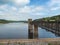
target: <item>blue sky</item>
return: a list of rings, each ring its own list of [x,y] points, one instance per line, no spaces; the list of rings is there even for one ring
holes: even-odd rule
[[[60,13],[60,0],[0,0],[0,19],[13,20],[28,20],[30,18],[34,19],[32,20],[42,18],[44,17],[48,17],[50,16],[59,15]]]

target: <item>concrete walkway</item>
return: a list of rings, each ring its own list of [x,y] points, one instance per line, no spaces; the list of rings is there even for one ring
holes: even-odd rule
[[[56,45],[54,44],[59,45],[60,45],[60,38],[41,38],[39,39],[0,39],[0,45],[51,45],[49,44],[54,45]]]

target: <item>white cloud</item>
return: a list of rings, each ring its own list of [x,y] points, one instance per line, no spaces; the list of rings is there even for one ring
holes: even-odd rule
[[[0,8],[0,9],[5,10],[6,10],[8,5],[6,3],[5,5],[1,5]]]
[[[29,4],[30,3],[30,0],[2,0],[3,3],[4,3],[4,5],[0,5],[0,16],[1,18],[5,18],[5,19],[11,19],[11,20],[14,19],[14,20],[21,20],[21,19],[24,20],[24,19],[28,19],[28,18],[34,18],[34,19],[38,17],[44,17],[46,15],[48,16],[49,14],[52,15],[53,14],[55,15],[55,14],[60,14],[58,12],[60,10],[60,0],[50,0],[49,3],[47,5],[42,5],[42,6],[39,5],[39,6],[38,5],[29,5],[28,7],[27,4]],[[8,3],[12,4],[12,5],[9,5]],[[2,15],[2,16],[1,16]],[[44,15],[44,16],[43,16]]]
[[[60,9],[60,7],[55,7],[50,9],[52,10],[53,11]]]
[[[3,11],[0,11],[0,15],[4,15]]]
[[[15,7],[11,7],[12,10],[16,11],[18,9]]]
[[[41,6],[38,6],[34,9],[36,10],[40,10],[38,11],[45,9]]]
[[[60,0],[50,0],[48,5],[51,6],[56,6],[54,5],[60,6]]]
[[[30,3],[30,0],[13,0],[13,2],[17,5],[25,5]]]
[[[41,16],[45,14],[43,13],[40,13],[38,12],[34,14],[38,16],[38,15]]]
[[[42,15],[44,14],[39,12],[44,9],[45,8],[43,8],[39,6],[26,6],[17,8],[13,6],[5,5],[3,5],[0,9],[2,8],[3,12],[2,10],[2,13],[0,13],[0,17],[5,19],[16,20],[24,20],[30,18],[32,18],[34,19]],[[34,16],[38,16],[36,17],[34,18]],[[9,11],[6,11],[7,10]],[[33,12],[33,10],[34,10],[34,11]],[[2,15],[2,16],[1,17],[1,15]],[[33,17],[32,16],[33,14]]]
[[[19,13],[30,13],[32,10],[33,9],[29,6],[24,6],[26,7],[19,8]]]
[[[47,4],[47,8],[51,9],[54,10],[55,10],[60,7],[60,0],[50,0]],[[54,8],[55,9],[53,9],[53,8]]]
[[[0,2],[1,4],[0,5],[9,4],[9,3],[16,6],[21,6],[26,5],[30,3],[30,0],[1,0]]]
[[[50,0],[45,7],[47,8],[44,8],[48,11],[45,11],[49,14],[48,15],[52,16],[58,14],[59,16],[60,12],[59,14],[60,10],[59,12],[60,8],[60,0]]]
[[[43,7],[37,6],[26,6],[24,7],[19,9],[19,13],[31,15],[43,15],[44,12],[41,13],[42,10],[43,12],[44,8]]]
[[[40,12],[45,10],[45,8],[41,6],[35,6],[32,10],[33,14],[34,13]]]

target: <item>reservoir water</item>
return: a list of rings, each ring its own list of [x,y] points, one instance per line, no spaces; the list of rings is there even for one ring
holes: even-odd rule
[[[0,24],[0,39],[28,39],[28,24],[26,23],[8,23],[4,24]],[[53,33],[39,27],[38,30],[38,38],[58,38],[60,36],[58,36]]]

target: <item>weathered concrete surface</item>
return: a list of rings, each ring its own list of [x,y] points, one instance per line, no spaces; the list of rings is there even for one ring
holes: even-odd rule
[[[41,38],[39,39],[0,39],[0,43],[4,43],[13,42],[47,42],[56,41],[60,41],[60,38]]]
[[[33,25],[30,23],[32,23],[32,19],[28,19],[28,37],[29,39],[33,39]]]
[[[60,38],[42,38],[40,39],[0,39],[0,45],[60,45]]]

